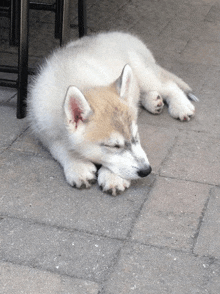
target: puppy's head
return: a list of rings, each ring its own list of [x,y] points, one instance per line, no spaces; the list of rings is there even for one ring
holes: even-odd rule
[[[117,81],[108,87],[97,87],[84,91],[84,95],[78,88],[72,86],[68,89],[64,104],[64,111],[66,124],[71,148],[81,156],[91,161],[102,165],[108,168],[114,173],[126,179],[135,179],[146,176],[151,172],[151,169],[146,155],[140,144],[137,123],[137,98],[133,96],[140,94],[135,92],[136,89],[134,84],[132,71],[130,67],[126,65]]]

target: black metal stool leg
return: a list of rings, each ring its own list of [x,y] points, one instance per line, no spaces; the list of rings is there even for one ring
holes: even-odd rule
[[[69,39],[70,21],[69,22],[70,6],[70,0],[63,0],[62,7],[61,25],[61,29],[60,46],[61,46],[67,43]]]
[[[17,106],[17,118],[24,118],[26,114],[26,98],[27,94],[28,72],[28,39],[29,17],[29,0],[21,0],[20,9],[20,40],[19,44],[18,63],[18,85]]]
[[[56,0],[56,4],[55,19],[55,38],[60,38],[61,34],[61,9],[62,5],[61,1],[63,0]]]
[[[10,39],[9,41],[11,46],[15,45],[15,22],[16,24],[15,18],[16,20],[15,14],[16,16],[15,0],[11,0],[10,7]]]
[[[86,4],[86,0],[78,0],[78,19],[79,33],[79,37],[82,37],[87,34],[87,21]]]
[[[19,44],[19,31],[20,21],[19,23],[20,17],[17,12],[20,10],[20,1],[18,0],[11,0],[10,13],[10,45],[14,46]]]

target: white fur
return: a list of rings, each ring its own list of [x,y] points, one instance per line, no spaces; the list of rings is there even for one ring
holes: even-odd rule
[[[95,178],[96,167],[92,162],[104,165],[99,171],[98,182],[105,190],[111,189],[114,195],[117,190],[122,191],[130,185],[130,180],[138,177],[138,171],[149,169],[149,162],[145,153],[140,144],[136,123],[138,110],[137,103],[140,97],[143,106],[152,113],[160,113],[164,107],[163,99],[167,102],[171,116],[184,120],[188,120],[194,115],[195,109],[192,103],[188,100],[187,96],[196,101],[189,86],[176,76],[157,65],[153,56],[142,41],[131,35],[117,32],[99,34],[94,36],[86,37],[70,43],[65,47],[57,50],[48,58],[30,89],[28,99],[28,116],[33,130],[36,135],[50,151],[54,158],[63,166],[66,179],[69,184],[78,187],[84,186],[88,187]],[[115,81],[121,98],[129,107],[133,114],[132,131],[133,141],[129,143],[129,149],[125,138],[117,130],[104,139],[101,146],[99,141],[85,140],[88,125],[84,120],[88,119],[93,112],[83,93],[95,87],[107,87]],[[72,96],[76,97],[77,102],[82,110],[82,119],[76,123],[72,122],[71,102]],[[113,146],[119,144],[118,149]],[[105,116],[102,123],[105,123]]]
[[[102,166],[99,171],[98,174],[98,183],[102,188],[105,192],[111,191],[112,195],[115,196],[118,192],[119,191],[123,191],[130,186],[130,181],[128,180],[126,180],[113,173],[108,169]]]

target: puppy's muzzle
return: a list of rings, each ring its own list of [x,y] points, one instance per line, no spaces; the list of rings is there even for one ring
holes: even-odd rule
[[[151,172],[152,170],[151,166],[147,166],[149,167],[142,169],[137,172],[138,176],[140,177],[144,177],[148,176]]]

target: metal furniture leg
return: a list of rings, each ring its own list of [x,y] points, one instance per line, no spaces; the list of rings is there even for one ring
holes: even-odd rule
[[[81,37],[87,34],[87,19],[86,4],[86,0],[78,0],[78,19],[79,33],[79,37]]]
[[[9,42],[11,46],[15,45],[15,26],[16,22],[15,18],[16,20],[15,14],[16,16],[15,0],[11,0],[10,7],[10,38]]]
[[[19,40],[18,61],[18,84],[17,107],[17,118],[24,118],[26,114],[26,99],[27,95],[28,73],[28,40],[29,18],[29,0],[14,0],[14,3],[20,3],[19,7],[20,9],[20,36]],[[57,0],[57,6],[61,9],[60,14],[60,23],[62,24],[60,29],[60,45],[65,44],[69,39],[69,27],[70,29],[69,20],[70,0]],[[86,17],[86,0],[78,0],[78,12],[79,34],[80,37],[84,36],[87,32]]]
[[[60,27],[61,21],[61,7],[62,3],[60,2],[63,0],[56,0],[56,4],[55,19],[55,38],[60,38],[61,30],[61,25]]]
[[[14,46],[19,44],[19,22],[20,18],[17,12],[20,10],[20,5],[19,0],[11,0],[10,12],[10,41],[9,39],[10,45]]]
[[[60,43],[60,47],[61,46],[65,44],[69,41],[70,21],[69,19],[70,9],[70,0],[63,0],[62,11],[61,31]]]
[[[29,0],[21,0],[20,5],[20,36],[18,54],[18,85],[17,106],[17,118],[24,118],[26,113],[26,99],[27,93],[28,71],[28,39],[29,17]]]

